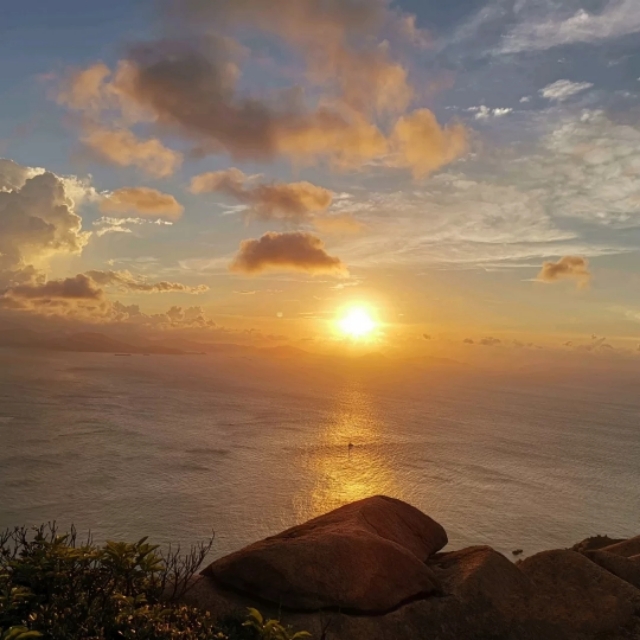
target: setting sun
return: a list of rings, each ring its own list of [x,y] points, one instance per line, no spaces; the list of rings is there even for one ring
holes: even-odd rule
[[[352,338],[362,338],[368,336],[374,329],[376,324],[367,311],[362,308],[353,308],[348,311],[345,316],[339,320],[339,327],[343,334]]]

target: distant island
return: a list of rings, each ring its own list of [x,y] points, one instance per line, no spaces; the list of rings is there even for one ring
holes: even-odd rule
[[[184,350],[150,342],[143,345],[137,345],[128,343],[97,332],[63,333],[42,333],[27,329],[18,328],[0,331],[0,347],[72,352],[110,353],[117,354],[141,354],[183,355],[190,352]]]
[[[55,331],[47,333],[19,327],[0,329],[0,348],[24,349],[65,352],[92,353],[106,353],[122,357],[134,355],[199,355],[214,354],[249,358],[253,356],[268,358],[272,361],[306,363],[313,365],[333,366],[337,358],[361,369],[377,370],[386,368],[395,364],[405,367],[436,366],[451,368],[462,366],[459,362],[445,358],[428,356],[403,358],[391,357],[379,352],[362,352],[357,354],[317,353],[291,345],[283,344],[272,346],[259,346],[231,343],[208,343],[177,336],[154,340],[138,336],[121,339],[97,332],[79,332],[75,333]]]

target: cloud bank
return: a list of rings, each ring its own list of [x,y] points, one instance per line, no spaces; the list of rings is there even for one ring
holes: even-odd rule
[[[467,150],[467,131],[461,123],[442,128],[428,109],[410,110],[416,95],[407,70],[393,55],[392,50],[424,45],[427,36],[416,27],[414,17],[390,8],[386,2],[286,0],[278,4],[261,0],[164,2],[171,37],[132,45],[113,71],[100,62],[65,79],[58,94],[58,102],[81,114],[84,132],[82,141],[98,158],[120,166],[136,166],[158,178],[172,174],[183,160],[182,154],[167,148],[157,137],[140,138],[130,127],[141,124],[160,133],[175,132],[194,146],[193,152],[200,155],[225,153],[236,161],[268,161],[283,157],[297,165],[324,163],[339,169],[354,169],[376,160],[407,168],[420,178],[465,154]],[[303,84],[314,89],[305,95],[298,84],[273,92],[249,92],[240,81],[244,66],[253,62],[253,52],[232,37],[264,36],[291,50],[296,58],[304,61]]]

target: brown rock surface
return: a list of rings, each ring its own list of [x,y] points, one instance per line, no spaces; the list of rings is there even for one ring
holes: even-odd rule
[[[572,548],[572,550],[584,553],[584,552],[598,550],[617,543],[626,541],[625,539],[615,538],[611,538],[607,536],[598,535],[587,538],[576,544]]]
[[[584,553],[588,558],[611,573],[639,589],[640,589],[640,556],[628,557],[613,554],[603,550]]]
[[[510,616],[517,607],[531,596],[530,582],[519,569],[519,568],[501,554],[487,546],[475,546],[457,551],[437,554],[428,563],[442,584],[445,593],[454,595],[466,602],[482,600],[487,604]]]
[[[539,553],[519,563],[518,567],[531,582],[535,594],[529,604],[530,613],[537,619],[545,620],[566,630],[567,634],[584,634],[587,638],[597,633],[608,633],[631,623],[640,612],[640,590],[603,569],[580,553],[570,550],[553,550]]]
[[[441,526],[416,509],[400,501],[380,496],[351,504],[216,561],[195,579],[184,601],[212,612],[215,617],[233,614],[244,616],[247,607],[254,607],[296,629],[307,629],[316,640],[597,640],[640,640],[640,571],[640,537],[620,542],[603,536],[587,539],[570,550],[545,551],[515,564],[486,545],[445,553],[439,552],[448,539]]]
[[[637,555],[640,555],[640,535],[615,544],[604,547],[602,551],[620,556],[629,557]]]
[[[474,547],[469,549],[435,556],[430,562],[430,566],[441,581],[445,591],[444,595],[414,600],[383,615],[356,615],[335,611],[299,612],[279,611],[277,606],[254,600],[245,595],[225,589],[210,578],[203,576],[198,577],[187,597],[188,604],[209,610],[215,617],[232,613],[244,615],[248,606],[258,607],[266,616],[281,618],[284,623],[296,629],[308,630],[316,640],[471,640],[566,640],[566,636],[560,628],[543,620],[535,620],[518,608],[519,604],[528,603],[530,594],[529,582],[515,565],[489,547]]]
[[[446,533],[439,524],[415,508],[401,501],[383,496],[377,496],[350,504],[220,559],[205,569],[203,575],[212,578],[220,585],[286,608],[304,611],[326,609],[338,609],[361,613],[386,612],[410,600],[437,593],[441,590],[433,573],[424,562],[447,543]]]

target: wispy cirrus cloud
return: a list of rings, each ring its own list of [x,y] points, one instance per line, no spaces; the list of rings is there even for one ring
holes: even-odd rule
[[[143,225],[172,226],[173,222],[161,219],[152,219],[136,217],[121,217],[103,216],[94,221],[93,225],[96,229],[95,233],[99,238],[108,234],[121,233],[129,234],[133,233],[133,228]]]
[[[367,192],[366,196],[335,202],[334,207],[338,212],[343,206],[367,224],[367,236],[343,240],[336,248],[352,266],[388,264],[497,265],[529,265],[533,278],[542,261],[554,256],[577,255],[587,258],[630,251],[635,248],[640,221],[640,191],[635,177],[640,167],[640,127],[613,121],[602,111],[587,110],[558,117],[547,124],[539,141],[529,146],[515,158],[510,152],[502,151],[465,163],[464,170],[444,172],[428,179],[422,188]]]
[[[568,15],[566,9],[562,2],[544,3],[549,10],[546,15],[527,16],[527,10],[521,11],[524,19],[516,24],[504,37],[499,49],[500,53],[518,53],[526,51],[546,50],[558,46],[580,43],[592,43],[621,37],[640,32],[640,7],[635,0],[609,0],[602,11],[592,13],[583,7]],[[524,2],[523,7],[533,6],[533,2]]]
[[[541,89],[539,93],[545,98],[558,102],[562,102],[594,86],[593,83],[585,82],[573,82],[565,79],[561,79]]]
[[[479,105],[467,109],[467,111],[474,113],[475,119],[482,120],[494,117],[501,117],[509,114],[513,112],[513,108],[503,107],[490,108],[485,105]]]

